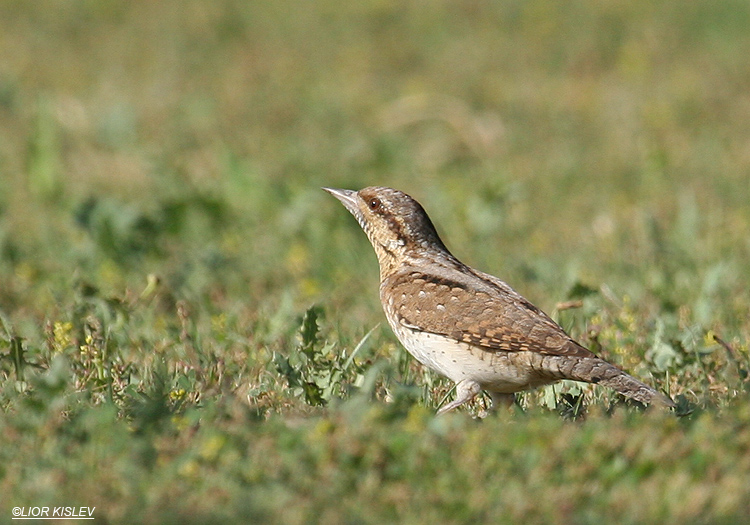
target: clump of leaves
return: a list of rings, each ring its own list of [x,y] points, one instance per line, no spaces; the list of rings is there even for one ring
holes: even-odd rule
[[[298,335],[298,344],[290,356],[283,356],[279,352],[274,353],[274,362],[277,370],[286,380],[294,396],[303,397],[306,403],[313,406],[325,406],[335,397],[343,395],[350,384],[362,377],[360,368],[354,361],[354,356],[370,334],[366,335],[348,357],[345,352],[335,352],[336,343],[321,341],[318,321],[323,317],[323,309],[318,306],[312,306],[303,315]]]
[[[26,379],[25,369],[30,366],[36,368],[41,368],[37,363],[30,362],[27,358],[27,349],[23,338],[16,333],[8,321],[0,314],[0,349],[7,349],[7,353],[0,353],[0,372],[4,372],[8,377],[10,374],[10,369],[14,372],[16,381],[23,387]]]
[[[157,362],[150,382],[141,391],[130,385],[127,392],[128,396],[125,400],[125,412],[131,422],[132,427],[137,433],[142,434],[151,431],[160,431],[173,422],[173,416],[182,412],[187,406],[185,391],[174,387],[175,381],[174,375],[169,373],[167,362],[162,360]]]

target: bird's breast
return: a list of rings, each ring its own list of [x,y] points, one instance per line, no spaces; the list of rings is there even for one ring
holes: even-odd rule
[[[457,341],[441,335],[420,331],[402,324],[392,316],[387,316],[391,327],[401,343],[409,353],[423,365],[456,382],[466,379],[478,382],[484,389],[501,393],[512,393],[547,384],[551,381],[537,372],[532,361],[536,356],[530,352],[489,352],[473,345]]]

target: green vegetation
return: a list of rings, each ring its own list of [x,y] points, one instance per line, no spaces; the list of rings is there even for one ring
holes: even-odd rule
[[[317,2],[15,0],[0,6],[0,396],[0,522],[10,522],[13,506],[89,506],[100,523],[312,522],[736,523],[750,515],[750,66],[750,4],[741,1],[575,2],[517,1]],[[677,399],[676,412],[643,411],[601,388],[571,383],[521,395],[513,411],[473,420],[486,401],[437,419],[433,410],[450,391],[449,383],[415,365],[385,326],[378,301],[376,256],[353,218],[319,186],[355,188],[376,184],[398,187],[422,201],[450,249],[465,262],[501,277],[561,322],[580,342]]]

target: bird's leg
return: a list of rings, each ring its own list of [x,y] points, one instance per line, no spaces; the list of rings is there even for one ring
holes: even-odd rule
[[[469,379],[463,379],[456,384],[456,396],[454,400],[440,408],[437,413],[439,415],[443,414],[465,403],[475,397],[481,390],[479,383]]]

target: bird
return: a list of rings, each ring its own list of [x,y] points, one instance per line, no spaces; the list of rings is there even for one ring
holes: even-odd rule
[[[603,385],[641,403],[667,407],[676,406],[670,398],[596,355],[573,339],[550,317],[500,279],[462,263],[447,249],[423,207],[408,194],[392,188],[372,186],[358,191],[326,187],[321,188],[339,200],[356,219],[375,250],[380,268],[380,298],[388,323],[403,346],[417,361],[455,383],[455,398],[438,409],[438,416],[469,402],[483,391],[489,393],[493,408],[503,405],[512,406],[516,394],[565,379]]]

